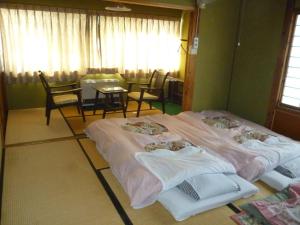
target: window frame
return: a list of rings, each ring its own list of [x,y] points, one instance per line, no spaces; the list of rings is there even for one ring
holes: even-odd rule
[[[276,103],[278,109],[285,109],[291,111],[293,111],[300,114],[300,106],[298,107],[282,103],[283,94],[287,77],[287,73],[289,65],[290,57],[294,35],[295,34],[297,18],[298,16],[300,19],[300,9],[295,9],[292,14],[292,16],[289,25],[289,29],[290,31],[287,39],[286,46],[286,52],[283,57],[284,63],[283,61],[282,67],[282,71],[281,80],[279,88],[279,93],[278,97],[277,104]]]

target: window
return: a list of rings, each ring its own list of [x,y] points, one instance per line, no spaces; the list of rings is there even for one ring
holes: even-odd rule
[[[300,15],[297,15],[296,19],[295,28],[291,43],[290,49],[290,53],[289,55],[285,81],[282,96],[281,103],[282,103],[286,105],[295,107],[300,108]]]
[[[178,49],[180,45],[180,23],[179,18],[140,18],[133,16],[116,16],[109,14],[90,13],[82,10],[72,10],[49,8],[28,8],[24,6],[17,8],[6,8],[0,6],[0,50],[0,58],[3,58],[3,63],[0,67],[12,80],[18,79],[22,82],[27,82],[40,70],[55,78],[63,79],[67,75],[86,74],[89,68],[101,69],[110,68],[116,69],[121,73],[133,75],[145,74],[152,70],[159,69],[175,73],[179,70],[180,56]]]

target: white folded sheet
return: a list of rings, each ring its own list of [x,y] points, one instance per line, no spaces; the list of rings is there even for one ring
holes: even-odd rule
[[[231,179],[235,181],[240,187],[240,191],[237,191],[217,196],[205,199],[198,201],[192,200],[194,199],[189,198],[176,187],[164,192],[159,195],[159,201],[173,216],[177,221],[181,221],[186,219],[191,216],[195,215],[208,210],[222,206],[239,199],[249,197],[254,194],[258,192],[258,188],[249,182],[243,179],[237,175],[228,175]],[[219,184],[222,185],[222,183]]]
[[[262,181],[270,186],[275,189],[279,191],[280,191],[287,187],[291,184],[300,182],[300,178],[295,178],[293,179],[283,175],[282,174],[274,170],[264,174],[260,179]]]
[[[222,173],[232,174],[236,173],[235,169],[232,164],[228,163],[223,160],[212,155],[206,152],[202,149],[198,147],[188,146],[179,151],[175,152],[163,149],[159,149],[152,152],[137,152],[135,155],[136,160],[154,174],[161,182],[163,186],[163,191],[172,188],[181,183],[186,179],[193,177],[197,175],[206,174],[224,174]]]
[[[200,200],[232,192],[239,191],[240,189],[239,185],[233,180],[228,176],[223,174],[202,174],[204,175],[200,175],[186,179],[184,182],[176,186],[182,191],[182,192],[196,200]]]

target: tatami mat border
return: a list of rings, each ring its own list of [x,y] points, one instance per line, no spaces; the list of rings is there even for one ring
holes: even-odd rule
[[[49,139],[41,140],[26,142],[11,144],[5,145],[6,148],[22,146],[30,145],[34,145],[47,143],[58,142],[68,140],[72,140],[77,138],[79,137],[73,136],[68,136],[70,137],[65,137]]]
[[[62,116],[67,119],[72,118],[77,118],[82,117],[81,115],[67,116],[66,117],[62,111],[61,112]],[[102,113],[96,113],[94,114],[85,114],[85,117],[96,116],[101,116],[104,114]],[[154,107],[151,109],[143,109],[139,110],[142,112],[143,111],[150,111],[161,110],[159,109],[158,109]],[[122,113],[122,111],[118,110],[115,112],[110,112],[106,113],[107,115],[117,113]],[[130,110],[126,111],[126,113],[132,113],[137,111],[135,110]]]
[[[227,204],[227,208],[228,206],[232,211],[236,213],[236,214],[241,212],[241,210],[232,203],[228,203],[230,204]]]
[[[77,139],[77,143],[78,143],[81,149],[95,173],[98,178],[99,181],[104,188],[106,192],[111,200],[116,209],[125,225],[133,225],[133,224],[128,216],[120,203],[112,190],[109,185],[106,181],[101,172],[102,171],[96,169],[81,143],[80,143],[79,139]],[[109,169],[107,168],[106,168],[104,169]]]

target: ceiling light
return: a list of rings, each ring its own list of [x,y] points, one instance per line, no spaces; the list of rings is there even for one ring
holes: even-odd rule
[[[213,2],[217,0],[197,0],[198,7],[202,9],[205,9],[208,3],[209,4]]]
[[[131,10],[131,8],[129,8],[123,5],[118,5],[114,6],[111,6],[105,7],[105,10],[119,12],[130,12]]]

